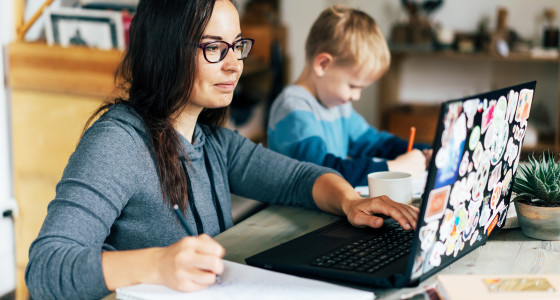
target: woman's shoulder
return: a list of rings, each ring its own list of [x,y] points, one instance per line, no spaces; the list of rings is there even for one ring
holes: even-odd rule
[[[109,107],[107,111],[102,114],[84,133],[79,144],[89,144],[91,143],[100,144],[96,147],[111,148],[111,149],[118,148],[125,149],[132,144],[145,144],[144,141],[146,138],[145,129],[141,118],[136,114],[132,108],[121,104],[116,104]]]

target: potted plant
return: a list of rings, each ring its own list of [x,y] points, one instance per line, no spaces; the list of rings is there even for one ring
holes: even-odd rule
[[[549,152],[544,152],[539,160],[534,155],[530,156],[527,164],[519,166],[519,172],[513,186],[513,191],[516,195],[514,199],[514,203],[517,214],[520,227],[525,235],[536,239],[547,240],[560,240],[560,164],[554,160],[554,155]]]

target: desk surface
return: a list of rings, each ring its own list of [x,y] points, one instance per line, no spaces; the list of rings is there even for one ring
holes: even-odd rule
[[[542,241],[529,238],[524,236],[519,228],[502,230],[495,233],[485,245],[478,248],[437,274],[516,274],[523,273],[527,274],[560,273],[560,241]],[[214,238],[226,248],[225,259],[240,263],[245,263],[244,259],[250,256],[340,219],[338,217],[321,212],[292,207],[270,206],[233,227]],[[377,299],[400,299],[400,295],[416,290],[418,288],[394,289],[373,288]],[[437,279],[433,276],[420,284],[424,286],[433,283]],[[115,300],[114,292],[103,300]]]
[[[526,273],[560,273],[560,241],[542,241],[525,237],[519,229],[507,229],[495,233],[485,245],[478,248],[450,266],[438,273],[463,274],[503,274]],[[219,235],[215,237],[226,249],[225,259],[245,264],[245,258],[337,220],[339,217],[320,212],[291,207],[270,206]],[[378,299],[400,299],[400,295],[414,290],[417,288],[397,289],[385,289],[375,288],[374,291]],[[435,275],[420,284],[423,286],[435,282]]]

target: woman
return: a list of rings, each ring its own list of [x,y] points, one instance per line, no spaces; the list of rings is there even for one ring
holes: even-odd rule
[[[345,216],[356,226],[380,227],[383,220],[372,215],[380,213],[392,216],[406,229],[416,225],[417,208],[396,203],[387,198],[362,199],[340,176],[327,169],[289,159],[255,144],[233,132],[219,126],[227,115],[227,109],[243,68],[242,59],[248,55],[253,41],[242,37],[237,10],[231,0],[141,0],[130,29],[130,45],[119,69],[128,97],[103,106],[92,118],[102,111],[107,110],[83,135],[65,170],[39,235],[30,248],[30,260],[26,272],[26,282],[33,298],[100,298],[120,287],[140,283],[162,284],[181,291],[201,290],[214,283],[217,275],[223,272],[222,258],[226,250],[210,237],[232,226],[229,192],[273,203],[303,206]],[[196,230],[195,236],[188,236],[174,214],[173,205],[179,206],[191,228]]]

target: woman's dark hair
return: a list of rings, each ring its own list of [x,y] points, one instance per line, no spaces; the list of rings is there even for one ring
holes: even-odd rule
[[[178,135],[173,126],[173,116],[183,108],[190,96],[196,73],[196,57],[198,44],[210,19],[216,0],[140,0],[137,10],[130,27],[129,45],[115,75],[115,81],[125,95],[112,100],[104,104],[90,117],[85,128],[103,111],[118,103],[129,105],[141,116],[151,141],[163,196],[171,206],[177,204],[184,212],[187,202],[187,179],[181,165],[179,149],[182,149]],[[216,109],[204,109],[197,122],[215,127],[223,124],[228,117],[228,107]]]

